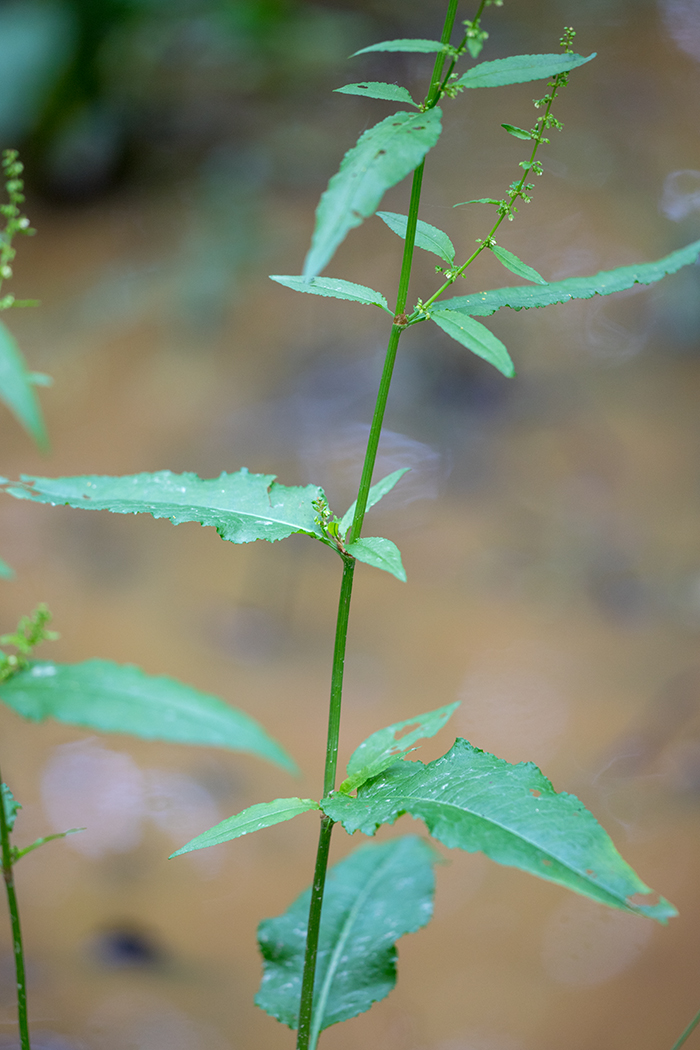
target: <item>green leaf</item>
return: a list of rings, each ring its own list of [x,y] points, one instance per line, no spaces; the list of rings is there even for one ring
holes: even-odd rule
[[[0,786],[0,793],[2,796],[6,823],[9,831],[13,830],[18,811],[23,807],[14,797],[8,786],[4,782]]]
[[[479,749],[459,737],[448,754],[430,763],[399,761],[378,777],[359,788],[357,798],[334,794],[321,802],[322,809],[334,820],[342,822],[349,834],[358,829],[372,836],[381,824],[391,824],[405,812],[424,820],[431,834],[449,847],[484,853],[501,864],[517,867],[605,904],[664,922],[677,913],[666,900],[640,902],[652,892],[618,854],[609,836],[575,795],[556,792],[534,763],[511,764]]]
[[[501,127],[505,129],[508,133],[521,140],[531,140],[533,136],[531,132],[512,125],[507,123],[502,123]]]
[[[314,800],[295,798],[279,798],[267,803],[256,804],[214,826],[191,840],[184,846],[171,855],[171,858],[193,851],[219,844],[291,819],[302,813],[313,809],[320,810],[319,803]]]
[[[453,205],[453,207],[459,207],[467,204],[476,203],[480,203],[496,205],[500,205],[503,201],[490,198],[482,198],[478,199],[474,199]]]
[[[360,1014],[388,995],[396,983],[397,939],[424,926],[431,919],[434,882],[432,866],[438,859],[430,846],[412,835],[358,850],[329,870],[325,888],[314,989],[314,1012],[309,1046],[315,1047],[318,1034],[327,1027]],[[284,915],[261,922],[257,935],[264,962],[264,974],[255,1004],[292,1029],[297,1027],[310,897],[308,890],[295,901]]]
[[[517,310],[543,307],[576,299],[587,299],[595,295],[607,295],[630,288],[635,284],[651,284],[687,265],[694,263],[700,254],[700,239],[655,262],[636,264],[598,273],[589,277],[572,277],[537,288],[525,286],[502,288],[441,301],[441,306],[473,316],[488,316],[505,306]]]
[[[557,54],[521,55],[480,63],[469,70],[454,82],[454,86],[469,88],[495,87],[548,78],[573,69],[590,61],[596,56],[596,52],[586,57],[572,53],[560,53]]]
[[[513,273],[537,284],[546,285],[548,282],[533,268],[521,261],[516,255],[496,244],[490,244],[488,247],[504,266]]]
[[[399,102],[417,106],[409,92],[405,87],[393,84],[378,82],[363,82],[351,84],[333,90],[337,93],[343,93]]]
[[[17,498],[55,505],[62,504],[81,509],[106,510],[116,513],[147,513],[156,518],[167,518],[175,524],[191,521],[214,527],[223,539],[236,543],[245,543],[260,539],[275,541],[296,533],[304,533],[321,540],[322,535],[312,502],[324,494],[317,486],[288,487],[275,483],[275,475],[251,474],[245,469],[233,474],[222,473],[217,479],[201,479],[194,473],[173,474],[169,471],[115,477],[93,476],[50,478],[22,476],[21,483],[11,483],[5,491]]]
[[[431,319],[449,335],[478,356],[483,358],[508,377],[512,377],[515,373],[514,365],[504,344],[483,325],[463,313],[445,306],[431,308],[430,315]]]
[[[297,772],[296,765],[276,741],[269,737],[259,724],[247,715],[214,696],[203,693],[168,677],[148,675],[135,666],[94,659],[79,664],[33,663],[0,686],[0,699],[24,718],[40,722],[46,718],[103,732],[127,733],[141,738],[218,747],[251,753],[268,760],[292,772]]]
[[[450,45],[435,41],[423,39],[396,39],[371,45],[353,53],[350,57],[370,52],[419,52],[424,53],[447,52],[451,50]]]
[[[305,261],[303,273],[306,278],[314,277],[323,270],[349,231],[375,212],[386,190],[398,183],[416,167],[438,140],[441,130],[441,110],[434,108],[425,113],[400,112],[388,117],[362,134],[356,145],[345,154],[339,170],[331,179],[319,202],[311,247]]]
[[[40,407],[34,391],[31,377],[27,370],[24,359],[12,335],[4,324],[0,320],[0,398],[12,412],[42,450],[48,449],[48,439]]]
[[[39,838],[28,846],[22,848],[12,847],[12,858],[14,864],[24,856],[29,853],[49,842],[64,838],[68,835],[86,830],[86,828],[73,828],[60,833],[56,833]]]
[[[367,305],[377,305],[393,316],[383,295],[366,286],[356,284],[339,279],[323,278],[314,278],[308,279],[301,276],[290,276],[270,275],[271,279],[296,291],[360,302]]]
[[[366,510],[368,510],[372,507],[387,494],[389,493],[404,474],[410,470],[410,468],[400,468],[371,486],[368,495]],[[356,506],[356,501],[354,501],[341,520],[339,528],[341,535],[344,536],[352,523]]]
[[[389,726],[376,732],[366,739],[353,753],[347,765],[348,778],[339,786],[339,791],[349,793],[371,778],[381,773],[401,757],[414,750],[414,745],[417,741],[435,736],[461,704],[457,701],[429,712]]]
[[[441,230],[419,219],[417,223],[415,242],[416,246],[433,253],[437,255],[452,266],[455,260],[455,249],[449,237]],[[383,212],[377,212],[377,216],[383,220],[390,229],[405,240],[408,217],[399,213]]]
[[[400,552],[394,543],[388,539],[380,537],[361,537],[347,546],[345,551],[360,561],[388,572],[401,581],[406,583],[406,575],[402,562]]]
[[[0,559],[0,578],[6,579],[10,580],[15,578],[15,573],[13,569],[2,559]]]

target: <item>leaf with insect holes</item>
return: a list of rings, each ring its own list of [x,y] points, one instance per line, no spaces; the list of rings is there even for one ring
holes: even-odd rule
[[[409,92],[405,87],[389,83],[368,81],[364,82],[346,85],[337,89],[334,89],[335,93],[342,93],[398,102],[405,104],[410,104],[418,108]]]
[[[345,155],[338,171],[331,179],[318,204],[312,242],[304,264],[303,273],[304,278],[314,278],[324,269],[347,234],[375,212],[385,192],[416,168],[438,140],[441,130],[441,112],[437,107],[425,113],[399,112],[388,117],[362,134],[356,144]]]
[[[268,735],[254,719],[214,696],[204,693],[168,677],[147,675],[137,667],[95,659],[76,664],[59,664],[51,662],[35,662],[0,685],[0,699],[24,718],[38,723],[46,718],[103,732],[125,733],[145,739],[223,748],[251,753],[274,763],[291,772],[297,772],[297,766],[278,743]]]
[[[371,486],[368,495],[366,510],[368,510],[375,505],[387,494],[392,490],[401,477],[411,469],[409,468],[400,468]],[[343,516],[339,526],[340,534],[344,537],[353,520],[356,506],[355,500]]]
[[[4,782],[0,786],[0,792],[4,809],[5,820],[9,831],[13,830],[18,812],[23,806],[16,800],[8,786]]]
[[[440,301],[440,305],[453,312],[458,312],[471,316],[489,316],[505,306],[517,310],[544,307],[577,299],[588,299],[596,295],[604,296],[630,288],[635,284],[651,284],[689,264],[695,263],[700,253],[700,239],[655,262],[636,264],[598,273],[588,277],[573,277],[534,288],[528,286],[506,287]]]
[[[349,544],[346,548],[347,553],[360,561],[388,572],[393,575],[402,582],[406,582],[406,574],[402,563],[400,551],[391,540],[380,537],[362,537]]]
[[[648,900],[652,892],[618,853],[608,835],[575,795],[558,793],[532,762],[511,764],[458,739],[447,754],[426,765],[418,761],[398,761],[380,775],[358,788],[357,798],[336,793],[321,801],[321,808],[351,834],[357,830],[372,836],[381,824],[393,824],[404,812],[423,820],[432,835],[447,846],[473,852],[480,851],[501,864],[517,867],[548,881],[552,881],[606,905],[652,918],[663,923],[677,912],[669,902]]]
[[[417,53],[426,53],[447,52],[451,50],[450,45],[436,41],[414,38],[416,39],[395,39],[374,44],[353,53],[350,57],[355,57],[361,54],[372,52],[394,52]]]
[[[523,140],[531,140],[533,136],[531,131],[527,131],[516,126],[506,123],[502,123],[501,127],[505,129],[508,133],[517,138]]]
[[[503,86],[547,78],[569,71],[590,61],[597,56],[595,52],[586,57],[573,53],[521,55],[480,63],[473,67],[454,82],[454,87],[477,88]]]
[[[504,266],[515,274],[535,283],[545,285],[548,283],[536,270],[523,262],[516,255],[509,251],[494,243],[490,243],[488,247]]]
[[[455,263],[455,249],[449,237],[441,230],[419,219],[416,228],[415,242],[416,246],[437,255],[451,266]],[[408,219],[407,215],[389,212],[376,212],[377,216],[394,232],[405,240]]]
[[[320,809],[319,803],[313,800],[294,797],[276,799],[271,802],[256,804],[226,819],[197,836],[170,856],[171,858],[228,841],[289,820],[304,812]]]
[[[396,983],[397,939],[426,925],[431,918],[434,889],[433,866],[439,858],[431,846],[413,835],[358,849],[327,872],[315,975],[313,1009],[309,1047],[315,1047],[320,1031],[360,1014],[388,995]],[[264,977],[255,1001],[260,1008],[291,1028],[297,1028],[309,913],[310,891],[306,891],[279,917],[262,921],[258,929],[258,940],[264,963]]]
[[[483,325],[462,313],[444,306],[431,308],[430,317],[445,332],[472,352],[486,360],[506,376],[511,378],[515,373],[515,368],[504,344]]]
[[[12,412],[42,450],[48,449],[48,438],[39,403],[34,392],[32,376],[27,370],[25,362],[14,338],[3,322],[0,320],[0,398]]]
[[[270,279],[296,291],[358,302],[368,305],[374,305],[380,307],[393,316],[383,295],[366,286],[355,284],[341,279],[323,278],[314,277],[308,280],[302,276],[270,275]]]
[[[348,794],[371,778],[383,772],[399,758],[414,750],[414,745],[417,741],[435,736],[461,704],[459,700],[448,705],[389,726],[374,733],[363,742],[352,754],[346,768],[348,776],[337,790]]]

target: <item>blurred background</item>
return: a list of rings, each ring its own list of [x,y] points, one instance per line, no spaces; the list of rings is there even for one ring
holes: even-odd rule
[[[407,465],[412,470],[371,515],[372,533],[392,536],[403,552],[408,585],[360,565],[352,616],[341,760],[377,727],[461,698],[453,723],[419,753],[427,761],[448,749],[456,733],[510,761],[537,761],[559,790],[573,791],[593,810],[640,876],[681,910],[667,928],[603,908],[480,857],[443,851],[433,923],[401,941],[398,990],[368,1013],[323,1035],[327,1050],[589,1050],[593,1047],[669,1048],[698,1008],[700,753],[700,425],[700,273],[695,265],[652,288],[525,313],[504,311],[487,322],[509,348],[519,372],[510,382],[429,325],[404,335],[376,477]],[[331,89],[363,78],[401,82],[422,97],[431,56],[349,53],[380,39],[439,36],[444,4],[435,0],[6,0],[0,4],[0,145],[20,147],[27,169],[27,212],[39,235],[19,242],[12,292],[41,300],[41,309],[4,314],[33,369],[50,373],[55,385],[41,393],[53,450],[43,458],[5,410],[0,417],[4,476],[192,470],[205,478],[246,466],[290,484],[320,483],[339,514],[353,499],[388,327],[380,311],[294,293],[267,280],[268,273],[300,273],[318,196],[359,133],[392,111],[388,103],[333,94]],[[0,713],[2,772],[24,807],[16,825],[17,843],[82,824],[89,830],[29,855],[18,868],[36,1050],[284,1050],[295,1038],[251,1003],[261,975],[254,935],[259,919],[281,913],[310,882],[318,824],[313,814],[242,840],[169,861],[168,854],[206,827],[258,800],[320,793],[331,650],[340,566],[329,550],[299,536],[274,545],[229,546],[199,526],[43,507],[6,499],[0,503],[0,552],[17,573],[0,591],[1,629],[46,600],[62,638],[40,654],[68,662],[99,656],[180,678],[251,713],[292,752],[303,771],[301,780],[247,756],[104,737]],[[660,257],[700,236],[700,1],[691,0],[510,0],[487,11],[485,59],[556,49],[564,24],[577,28],[576,50],[599,58],[575,72],[554,111],[566,126],[541,153],[546,175],[498,240],[552,280]],[[451,204],[504,193],[524,153],[500,123],[529,127],[543,85],[465,92],[445,105],[444,137],[428,158],[421,217],[449,231],[462,259],[489,227],[490,210]],[[350,235],[326,272],[394,295],[402,245],[374,218]],[[10,929],[0,920],[0,1047],[16,1045]],[[459,294],[519,280],[481,259]],[[411,295],[426,298],[436,287],[432,256],[417,261]],[[407,185],[389,192],[383,207],[406,212]],[[340,830],[334,838],[334,860],[357,846]],[[421,831],[407,816],[379,837]]]

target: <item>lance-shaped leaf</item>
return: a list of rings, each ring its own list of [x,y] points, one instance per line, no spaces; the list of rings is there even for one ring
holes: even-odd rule
[[[48,439],[40,407],[33,386],[32,375],[28,372],[22,355],[12,335],[3,322],[0,320],[0,398],[13,413],[41,449],[48,448]]]
[[[201,479],[194,473],[175,474],[169,471],[115,477],[93,476],[50,478],[22,476],[21,483],[8,484],[6,491],[17,498],[55,505],[62,504],[82,509],[107,510],[116,513],[147,513],[156,518],[167,518],[175,524],[191,521],[216,528],[222,538],[238,544],[260,539],[278,540],[299,532],[321,539],[322,535],[312,502],[324,494],[318,486],[288,487],[276,483],[274,475],[252,474],[244,469],[234,474],[222,473],[217,479]]]
[[[309,280],[301,276],[269,275],[271,279],[296,291],[358,302],[368,305],[378,306],[393,316],[383,295],[366,286],[355,284],[341,279],[321,278],[316,277]]]
[[[414,38],[415,39],[395,39],[374,44],[353,53],[350,57],[370,52],[407,52],[433,53],[452,50],[449,44],[444,44],[438,41]]]
[[[56,833],[38,838],[34,842],[24,848],[12,847],[11,853],[13,863],[15,863],[24,856],[49,842],[64,838],[68,835],[86,830],[86,828],[72,828],[60,833]]]
[[[367,511],[388,494],[404,474],[410,470],[410,468],[400,468],[370,487],[366,507]],[[354,501],[342,518],[340,524],[340,532],[343,537],[351,524],[354,516],[356,505],[356,501]]]
[[[455,260],[455,249],[449,237],[441,230],[419,219],[416,230],[415,243],[417,247],[435,254],[452,266]],[[377,212],[377,216],[383,220],[390,229],[405,240],[408,216],[399,213],[385,212]]]
[[[597,294],[603,296],[631,288],[635,283],[649,285],[689,264],[695,263],[700,253],[700,239],[657,261],[626,266],[587,277],[572,277],[535,288],[524,286],[501,288],[440,301],[440,306],[472,316],[488,316],[507,306],[517,310],[544,307],[577,299],[588,299]]]
[[[502,123],[501,127],[505,129],[508,133],[517,138],[523,140],[531,140],[533,136],[532,132],[520,128],[507,123]]]
[[[389,726],[376,732],[366,739],[353,753],[346,767],[348,776],[337,790],[348,793],[356,789],[359,785],[380,774],[397,760],[412,751],[419,740],[433,737],[444,725],[460,705],[459,701]]]
[[[431,308],[430,317],[442,330],[471,351],[492,364],[507,377],[512,377],[515,373],[514,365],[504,344],[483,325],[465,314],[442,306]]]
[[[314,1009],[309,1047],[313,1050],[321,1030],[365,1011],[391,991],[396,981],[396,939],[425,925],[431,917],[434,882],[432,867],[437,858],[429,844],[409,835],[380,845],[361,848],[329,870],[325,888],[314,989]],[[261,922],[257,935],[264,962],[264,974],[255,1004],[289,1027],[297,1028],[310,896],[310,890],[301,895],[283,916]]]
[[[343,93],[399,102],[417,106],[408,90],[402,86],[381,82],[367,82],[351,84],[333,90],[337,93]]]
[[[560,53],[557,54],[521,55],[480,63],[469,70],[454,82],[454,86],[469,88],[496,87],[548,78],[573,69],[590,61],[597,56],[595,52],[586,57],[573,53]]]
[[[219,844],[291,819],[306,811],[320,809],[319,803],[313,800],[294,797],[276,799],[271,802],[256,804],[228,818],[192,839],[184,846],[171,855],[171,858],[193,851]]]
[[[59,664],[51,662],[35,662],[0,686],[0,699],[24,718],[40,722],[46,718],[103,732],[125,733],[142,738],[225,748],[255,754],[295,773],[296,765],[277,742],[272,739],[255,720],[216,697],[199,691],[168,677],[148,675],[135,666],[96,659],[77,664]]]
[[[317,207],[315,226],[310,249],[305,261],[303,272],[305,278],[317,276],[325,267],[349,231],[375,212],[386,190],[395,185],[419,165],[428,151],[438,140],[441,130],[441,112],[437,107],[423,113],[398,112],[363,133],[355,146],[346,153],[338,171],[332,178]]]
[[[535,269],[526,264],[513,253],[496,244],[490,244],[489,247],[492,252],[506,268],[517,275],[535,283],[544,285],[548,283]]]
[[[345,547],[348,553],[360,561],[388,572],[393,575],[402,582],[406,582],[406,574],[402,562],[400,551],[391,540],[380,537],[362,537]]]
[[[18,812],[23,806],[16,800],[8,786],[4,782],[0,786],[0,793],[4,810],[6,823],[9,831],[13,830]]]
[[[400,761],[358,789],[357,799],[336,793],[321,802],[322,809],[351,833],[358,829],[371,836],[381,824],[392,824],[403,812],[424,820],[431,834],[449,847],[484,853],[501,864],[514,866],[608,905],[665,922],[677,912],[664,898],[658,899],[617,852],[609,836],[576,796],[557,792],[533,763],[510,764],[472,746],[465,740],[458,738],[450,752],[431,763]]]

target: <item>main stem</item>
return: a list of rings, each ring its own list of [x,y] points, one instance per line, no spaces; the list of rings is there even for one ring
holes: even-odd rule
[[[414,171],[394,322],[390,334],[366,450],[354,517],[345,541],[348,545],[360,536],[369,494],[399,340],[405,326],[404,314],[408,296],[424,167],[424,161]],[[320,1026],[316,1026],[312,1036],[313,995],[323,899],[333,821],[324,814],[321,825],[310,904],[297,1036],[297,1050],[315,1050]],[[336,629],[331,685],[328,731],[324,777],[324,797],[335,789],[345,655],[355,561],[350,556],[343,556],[343,568]],[[445,53],[439,53],[436,58],[426,100],[426,108],[433,108],[439,99],[441,76],[445,60]],[[440,42],[448,43],[453,29],[459,0],[450,0]]]
[[[6,816],[4,798],[0,790],[0,842],[3,876],[6,888],[11,923],[16,974],[18,1020],[21,1050],[31,1050],[28,1022],[26,984],[23,947],[18,906],[15,890],[9,828]],[[3,785],[2,776],[0,772],[0,785]]]

